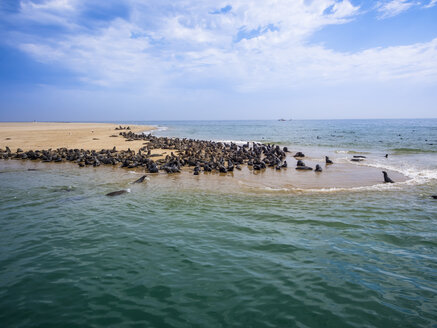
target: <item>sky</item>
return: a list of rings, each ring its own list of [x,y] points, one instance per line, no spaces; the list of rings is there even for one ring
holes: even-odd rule
[[[86,0],[0,0],[0,121],[86,121],[263,119],[437,118],[437,0],[261,0],[198,1],[190,0]]]

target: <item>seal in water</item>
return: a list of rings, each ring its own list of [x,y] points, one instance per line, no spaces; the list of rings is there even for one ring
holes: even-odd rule
[[[138,179],[132,183],[142,183],[145,179],[147,176],[148,175],[144,175]]]
[[[317,164],[315,170],[315,172],[322,172],[322,169],[319,164]]]
[[[394,183],[394,181],[388,177],[388,175],[386,171],[382,171],[382,172],[384,176],[384,182],[387,183]]]
[[[325,156],[326,165],[327,164],[333,164],[332,160],[330,160],[328,156]]]
[[[128,192],[128,190],[121,190],[112,192],[106,194],[106,196],[110,196],[111,197],[120,195],[124,194]]]
[[[433,195],[431,196],[433,199],[437,199],[437,195]]]

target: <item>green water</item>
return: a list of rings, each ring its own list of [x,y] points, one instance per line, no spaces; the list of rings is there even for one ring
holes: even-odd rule
[[[0,209],[0,326],[5,327],[369,327],[437,327],[437,203],[428,196],[435,190],[435,184],[431,183],[383,191],[315,193],[270,193],[197,187],[177,182],[180,178],[152,179],[141,185],[129,185],[138,176],[125,170],[80,168],[67,164],[53,165],[1,160]],[[106,192],[130,187],[131,192],[115,198],[105,197]],[[26,171],[33,166],[39,171]]]

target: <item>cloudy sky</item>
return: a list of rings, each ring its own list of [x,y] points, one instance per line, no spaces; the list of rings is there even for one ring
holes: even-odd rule
[[[373,1],[343,0],[258,0],[203,1],[183,0],[105,0],[1,0],[0,5],[0,120],[71,120],[75,121],[203,119],[276,119],[281,117],[299,119],[437,117],[437,0],[389,0]]]

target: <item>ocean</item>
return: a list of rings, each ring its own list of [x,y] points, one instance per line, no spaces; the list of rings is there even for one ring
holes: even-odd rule
[[[195,177],[190,173],[149,175],[145,184],[131,184],[142,172],[111,167],[80,168],[70,163],[43,163],[15,160],[0,160],[0,327],[367,327],[437,327],[437,201],[430,197],[437,194],[437,119],[411,120],[237,121],[204,121],[116,122],[127,124],[156,125],[155,135],[241,143],[254,142],[273,143],[288,147],[292,152],[303,151],[316,164],[327,154],[334,162],[332,170],[341,165],[349,170],[363,170],[358,180],[337,187],[330,181],[318,187],[312,172],[299,176],[301,184],[285,183],[287,172],[294,172],[294,159],[290,156],[288,169],[277,173],[272,169],[254,176],[204,174]],[[387,170],[397,183],[383,185],[381,170]],[[106,192],[127,188],[130,193],[117,197],[105,197]],[[353,155],[367,156],[364,162],[350,163]],[[324,167],[324,175],[329,177],[330,169]]]

